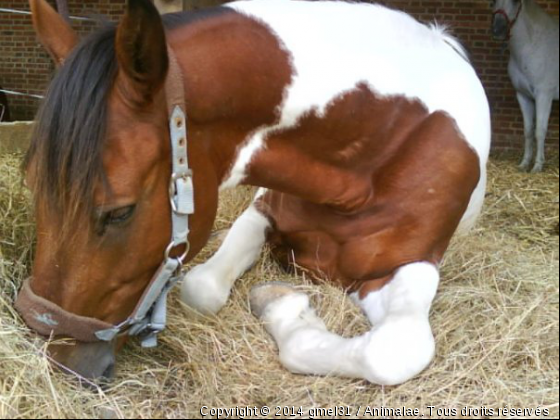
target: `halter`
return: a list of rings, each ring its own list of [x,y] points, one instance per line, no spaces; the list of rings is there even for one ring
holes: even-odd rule
[[[497,15],[501,15],[506,19],[508,27],[507,40],[509,41],[511,38],[511,33],[514,27],[518,20],[523,7],[523,3],[521,2],[519,6],[518,10],[514,19],[512,21],[504,9],[500,9],[495,11],[493,14],[494,19]]]
[[[182,73],[173,51],[168,46],[169,71],[165,86],[167,98],[168,112],[170,116],[170,134],[172,154],[172,172],[169,189],[169,196],[172,212],[172,238],[165,252],[163,262],[150,282],[136,307],[128,319],[118,325],[113,325],[94,318],[82,317],[66,311],[54,303],[34,294],[28,279],[24,284],[15,303],[15,307],[29,327],[44,336],[59,336],[70,337],[81,342],[111,342],[120,335],[136,336],[140,338],[143,348],[157,347],[157,335],[166,328],[167,298],[169,291],[180,281],[180,274],[190,249],[189,236],[189,216],[194,214],[194,194],[193,175],[189,166],[187,148],[187,134],[184,89]],[[180,246],[186,246],[186,251],[179,257],[172,257],[171,252]]]

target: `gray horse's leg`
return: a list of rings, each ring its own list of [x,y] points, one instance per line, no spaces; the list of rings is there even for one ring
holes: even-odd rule
[[[520,164],[520,169],[527,171],[529,170],[533,160],[534,152],[535,124],[536,106],[534,100],[522,93],[518,92],[517,97],[522,111],[524,122],[525,144],[525,148],[523,160]]]
[[[538,94],[536,102],[537,106],[537,126],[536,130],[537,146],[537,156],[535,165],[531,173],[539,173],[543,171],[545,160],[545,145],[551,111],[552,109],[553,95],[547,92],[546,94]]]

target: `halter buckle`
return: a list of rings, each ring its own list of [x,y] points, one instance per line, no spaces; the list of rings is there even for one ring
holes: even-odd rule
[[[174,214],[181,216],[187,216],[194,213],[194,203],[192,203],[193,177],[193,173],[192,170],[189,170],[181,174],[174,173],[171,177],[169,189],[169,193],[171,208]],[[181,201],[186,200],[185,203]]]

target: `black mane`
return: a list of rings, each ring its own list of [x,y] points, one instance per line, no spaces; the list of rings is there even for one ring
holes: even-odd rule
[[[75,49],[55,75],[49,87],[45,98],[39,110],[30,148],[25,161],[25,169],[30,172],[36,203],[43,205],[46,210],[65,221],[64,226],[70,226],[79,214],[92,214],[94,205],[93,200],[93,189],[97,182],[104,179],[102,153],[107,126],[107,101],[116,77],[118,67],[115,52],[116,26],[108,25],[83,40]]]

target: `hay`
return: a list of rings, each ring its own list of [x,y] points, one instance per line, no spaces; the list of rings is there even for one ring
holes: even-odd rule
[[[28,147],[30,143],[30,139],[33,122],[15,122],[13,123],[0,123],[0,153],[13,153],[25,151]]]
[[[329,327],[341,335],[352,336],[368,330],[367,321],[340,291],[327,285],[313,286],[305,279],[286,275],[267,256],[239,282],[228,305],[217,318],[203,318],[178,303],[176,292],[171,299],[170,327],[162,337],[160,347],[153,351],[142,350],[135,344],[129,345],[121,356],[117,379],[110,389],[91,391],[74,379],[53,371],[42,354],[44,343],[26,330],[12,309],[14,293],[30,270],[34,229],[28,194],[23,191],[19,177],[17,156],[0,156],[0,418],[163,418],[200,417],[200,407],[303,406],[305,411],[315,407],[351,406],[355,412],[360,406],[417,407],[425,417],[431,417],[428,406],[443,408],[546,408],[557,417],[559,396],[559,240],[555,230],[558,220],[558,158],[544,175],[532,176],[517,172],[514,161],[501,156],[490,164],[490,184],[486,212],[478,228],[467,237],[455,239],[442,268],[443,281],[432,311],[432,320],[438,348],[436,360],[422,375],[399,387],[381,387],[354,380],[294,376],[280,366],[274,344],[258,322],[248,313],[247,296],[252,285],[265,281],[282,280],[298,284],[312,295]],[[227,228],[250,200],[250,190],[223,197],[217,229]],[[204,261],[213,251],[209,248],[197,260]]]

